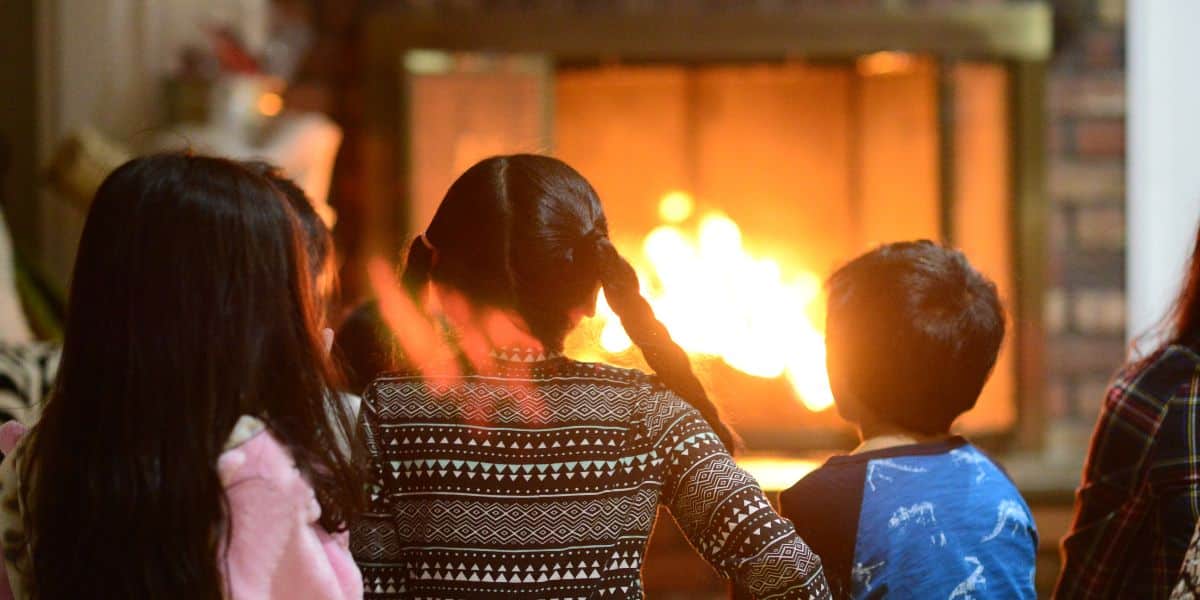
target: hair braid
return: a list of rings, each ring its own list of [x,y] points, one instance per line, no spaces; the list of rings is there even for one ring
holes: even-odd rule
[[[594,238],[600,279],[609,305],[620,319],[626,333],[642,353],[648,364],[666,385],[701,413],[730,452],[740,449],[741,440],[734,430],[723,421],[719,410],[709,397],[693,370],[688,355],[671,337],[667,329],[657,318],[648,302],[641,296],[636,272],[605,236]]]

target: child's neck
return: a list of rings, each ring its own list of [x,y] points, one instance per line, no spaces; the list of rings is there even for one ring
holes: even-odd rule
[[[915,444],[943,441],[953,436],[949,433],[926,434],[908,430],[892,424],[863,422],[859,426],[859,432],[862,443],[850,453],[855,454]]]

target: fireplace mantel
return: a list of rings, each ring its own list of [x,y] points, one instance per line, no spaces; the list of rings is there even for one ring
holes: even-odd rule
[[[807,9],[770,11],[734,9],[708,12],[637,11],[596,13],[542,10],[493,12],[425,11],[384,11],[372,20],[369,33],[372,45],[383,44],[390,48],[416,48],[550,53],[560,60],[594,60],[598,57],[626,60],[744,60],[790,58],[838,58],[886,49],[967,58],[979,57],[1023,61],[1045,60],[1051,52],[1052,23],[1050,6],[1039,3],[1010,3],[985,6],[954,6],[932,9]]]

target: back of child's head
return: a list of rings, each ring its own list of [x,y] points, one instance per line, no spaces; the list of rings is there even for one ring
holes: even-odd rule
[[[221,597],[225,594],[218,540],[229,538],[228,503],[216,464],[239,417],[248,414],[260,417],[294,456],[296,466],[313,485],[323,527],[330,531],[344,529],[363,498],[358,467],[339,452],[328,451],[343,439],[355,440],[350,414],[329,402],[336,381],[321,341],[305,245],[296,215],[269,180],[230,160],[184,154],[162,154],[133,159],[110,174],[96,192],[82,233],[70,290],[62,359],[53,391],[23,451],[22,481],[37,483],[23,487],[22,510],[30,541],[30,577],[39,598],[88,598],[105,589],[110,597]]]
[[[369,384],[380,374],[396,370],[401,366],[400,348],[395,336],[383,317],[378,300],[370,300],[355,307],[343,320],[335,335],[334,350],[340,364],[348,391],[355,394],[362,394]]]
[[[994,283],[973,268],[961,252],[923,240],[886,244],[860,256],[837,270],[827,281],[827,368],[840,411],[848,418],[859,422],[865,417],[929,435],[945,433],[957,417],[973,407],[995,363],[1005,330],[1005,314]]]
[[[241,163],[251,172],[263,177],[281,193],[291,207],[299,222],[315,293],[314,298],[319,313],[323,313],[333,301],[337,280],[334,244],[332,233],[313,206],[312,201],[296,183],[287,177],[279,167],[263,161],[245,161]]]

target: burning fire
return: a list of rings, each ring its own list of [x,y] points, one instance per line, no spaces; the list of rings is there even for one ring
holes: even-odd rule
[[[825,349],[823,333],[824,309],[819,277],[811,271],[784,267],[771,256],[755,256],[743,246],[741,231],[736,223],[721,213],[709,212],[700,217],[694,233],[681,226],[693,216],[694,202],[687,193],[675,191],[663,196],[658,210],[663,222],[643,239],[641,258],[632,260],[642,282],[642,292],[678,343],[692,354],[716,356],[730,366],[749,375],[766,378],[786,376],[801,401],[811,411],[822,411],[834,403],[825,371]],[[613,354],[622,353],[633,345],[601,295],[595,318],[600,329],[599,342],[604,351]]]

